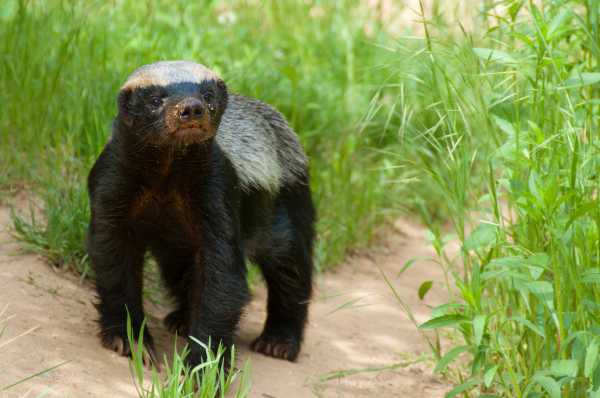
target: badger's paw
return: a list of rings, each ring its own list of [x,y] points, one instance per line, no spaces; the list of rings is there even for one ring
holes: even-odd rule
[[[272,335],[264,333],[252,342],[251,347],[252,350],[274,358],[283,359],[290,361],[296,361],[300,348],[300,344],[299,339],[293,337],[287,336]]]
[[[122,356],[128,357],[132,357],[131,347],[127,336],[118,332],[102,331],[100,335],[102,345],[106,348],[113,351]],[[144,340],[144,348],[142,352],[142,360],[145,367],[149,369],[154,365],[157,369],[161,369],[158,360],[152,339],[152,338],[149,334],[145,333]]]

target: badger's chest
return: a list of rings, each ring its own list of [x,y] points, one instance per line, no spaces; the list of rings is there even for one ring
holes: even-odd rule
[[[155,189],[147,188],[141,189],[132,202],[129,211],[129,222],[136,234],[148,241],[161,240],[166,240],[197,246],[200,235],[200,221],[198,209],[194,205],[190,194],[184,190],[167,187],[162,189]]]

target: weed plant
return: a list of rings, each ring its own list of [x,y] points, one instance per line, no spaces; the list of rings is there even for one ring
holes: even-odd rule
[[[416,83],[417,92],[430,95],[430,105],[425,113],[429,119],[418,135],[428,149],[420,164],[429,187],[443,197],[453,229],[450,234],[439,225],[426,205],[421,207],[423,218],[432,230],[431,239],[444,270],[449,276],[449,302],[433,310],[433,318],[419,327],[436,331],[451,327],[458,332],[459,342],[442,352],[439,340],[433,339],[433,350],[438,359],[436,371],[448,374],[458,384],[446,397],[600,397],[599,336],[600,294],[598,176],[599,162],[598,116],[600,72],[600,2],[559,0],[541,2],[501,1],[483,12],[488,29],[483,36],[466,35],[461,42],[451,42],[427,33],[424,52],[418,61],[427,63],[429,74]],[[459,253],[453,253],[446,244],[454,239],[460,242]],[[422,112],[415,115],[415,121],[423,120]]]
[[[192,368],[186,363],[186,358],[189,353],[187,345],[183,350],[178,350],[175,337],[172,359],[164,358],[159,370],[156,365],[150,361],[144,348],[143,339],[144,322],[139,332],[138,340],[134,341],[130,318],[128,317],[127,331],[129,343],[132,348],[132,354],[130,362],[130,368],[139,398],[213,398],[222,397],[243,398],[247,397],[250,391],[250,376],[249,362],[246,362],[243,368],[239,370],[235,369],[227,372],[224,368],[225,355],[229,356],[230,363],[235,365],[236,352],[233,346],[227,351],[220,344],[214,353],[208,346],[197,340],[193,339],[192,344],[200,344],[206,352],[206,360],[200,364]]]

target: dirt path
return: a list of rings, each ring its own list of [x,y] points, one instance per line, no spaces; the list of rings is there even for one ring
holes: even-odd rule
[[[398,221],[395,226],[396,233],[390,234],[371,254],[352,257],[335,272],[319,275],[305,343],[297,364],[276,360],[247,351],[248,343],[260,332],[265,315],[265,289],[258,288],[243,320],[237,340],[243,358],[251,361],[252,397],[269,398],[288,398],[317,396],[332,397],[442,397],[449,387],[431,376],[431,364],[420,362],[392,370],[359,373],[351,376],[318,382],[328,372],[412,362],[428,349],[406,316],[402,312],[379,273],[378,266],[393,280],[404,300],[414,309],[415,315],[420,322],[428,318],[429,310],[417,297],[417,288],[425,280],[441,281],[440,270],[431,262],[421,262],[405,273],[400,279],[392,279],[406,261],[413,257],[432,257],[432,252],[425,244],[423,229],[404,221]],[[7,209],[0,209],[0,312],[7,305],[3,318],[12,315],[0,342],[0,387],[60,363],[68,362],[49,373],[25,382],[3,393],[0,397],[35,397],[42,393],[47,397],[136,397],[127,361],[113,353],[101,348],[96,337],[95,313],[92,290],[72,276],[55,272],[36,256],[14,255],[16,248],[6,231],[9,221]],[[170,337],[154,318],[150,323],[160,349],[170,349]],[[426,301],[430,305],[440,303],[444,292],[436,289],[435,284]],[[168,309],[154,308],[149,311],[156,317],[166,313]]]

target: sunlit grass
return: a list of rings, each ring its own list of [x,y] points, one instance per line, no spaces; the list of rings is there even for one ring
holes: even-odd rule
[[[146,354],[143,343],[144,322],[139,333],[139,338],[135,341],[129,317],[128,319],[128,338],[132,353],[130,361],[130,368],[139,398],[185,398],[189,397],[200,398],[226,397],[241,398],[247,397],[250,391],[250,364],[248,360],[241,369],[224,370],[225,356],[228,356],[229,361],[234,367],[236,358],[235,346],[227,348],[219,344],[216,353],[197,339],[192,339],[191,344],[200,344],[205,351],[207,360],[191,368],[186,362],[186,358],[189,353],[189,346],[178,349],[175,338],[172,357],[165,358],[157,364],[146,361]]]
[[[417,91],[430,96],[430,121],[418,129],[418,135],[425,143],[421,178],[428,180],[434,196],[441,195],[453,231],[443,229],[427,201],[419,208],[431,231],[432,242],[444,271],[450,276],[449,301],[433,310],[432,319],[419,327],[424,330],[455,329],[461,340],[445,351],[435,338],[431,347],[438,358],[436,371],[448,375],[457,385],[446,397],[597,397],[600,393],[599,339],[599,245],[600,209],[598,205],[599,113],[599,3],[583,1],[543,2],[542,8],[530,2],[501,2],[506,7],[489,18],[490,29],[481,37],[468,37],[454,43],[434,35],[428,36],[425,61],[432,75],[417,84]],[[453,254],[446,244],[458,240],[460,250]]]
[[[125,77],[139,65],[162,59],[191,59],[205,64],[219,72],[233,91],[260,98],[281,110],[299,134],[311,160],[312,186],[319,213],[317,263],[320,268],[340,262],[348,248],[363,245],[371,239],[376,224],[384,218],[381,209],[392,207],[403,186],[385,184],[398,175],[386,166],[385,155],[378,151],[393,142],[378,127],[388,117],[373,100],[384,91],[393,97],[396,89],[381,89],[387,73],[379,68],[395,56],[374,44],[381,40],[392,40],[378,27],[368,36],[364,28],[370,21],[370,9],[357,0],[323,3],[287,1],[246,2],[178,1],[139,2],[35,1],[24,2],[9,0],[0,4],[0,99],[4,105],[0,117],[0,170],[6,170],[0,182],[21,180],[32,181],[36,196],[41,199],[42,216],[36,224],[25,218],[20,220],[20,225],[29,224],[24,239],[41,243],[51,262],[73,264],[81,271],[85,266],[83,245],[84,227],[88,218],[88,205],[84,190],[86,173],[109,136],[111,119],[116,115],[116,94]],[[368,114],[373,105],[381,111]]]
[[[600,326],[599,165],[600,3],[591,0],[517,1],[482,1],[473,31],[461,33],[461,21],[444,20],[444,15],[424,15],[423,37],[391,37],[359,1],[333,2],[266,1],[262,2],[120,2],[114,3],[11,1],[0,4],[0,99],[4,105],[0,123],[0,184],[28,181],[42,204],[42,217],[34,222],[27,218],[16,218],[17,232],[55,263],[67,263],[85,273],[84,235],[88,214],[84,185],[86,173],[107,138],[117,88],[127,74],[140,64],[168,58],[194,59],[218,70],[234,91],[260,98],[280,108],[298,132],[311,158],[313,189],[319,212],[317,260],[321,267],[337,263],[349,249],[368,243],[377,224],[399,208],[415,210],[431,230],[431,240],[447,279],[449,302],[433,310],[432,320],[420,326],[424,329],[454,328],[462,341],[445,351],[434,334],[430,343],[438,362],[436,369],[458,384],[448,396],[557,397],[600,397]],[[447,250],[449,241],[459,241],[459,251],[453,255]],[[431,284],[424,280],[423,295]],[[452,232],[442,226],[449,220]]]

